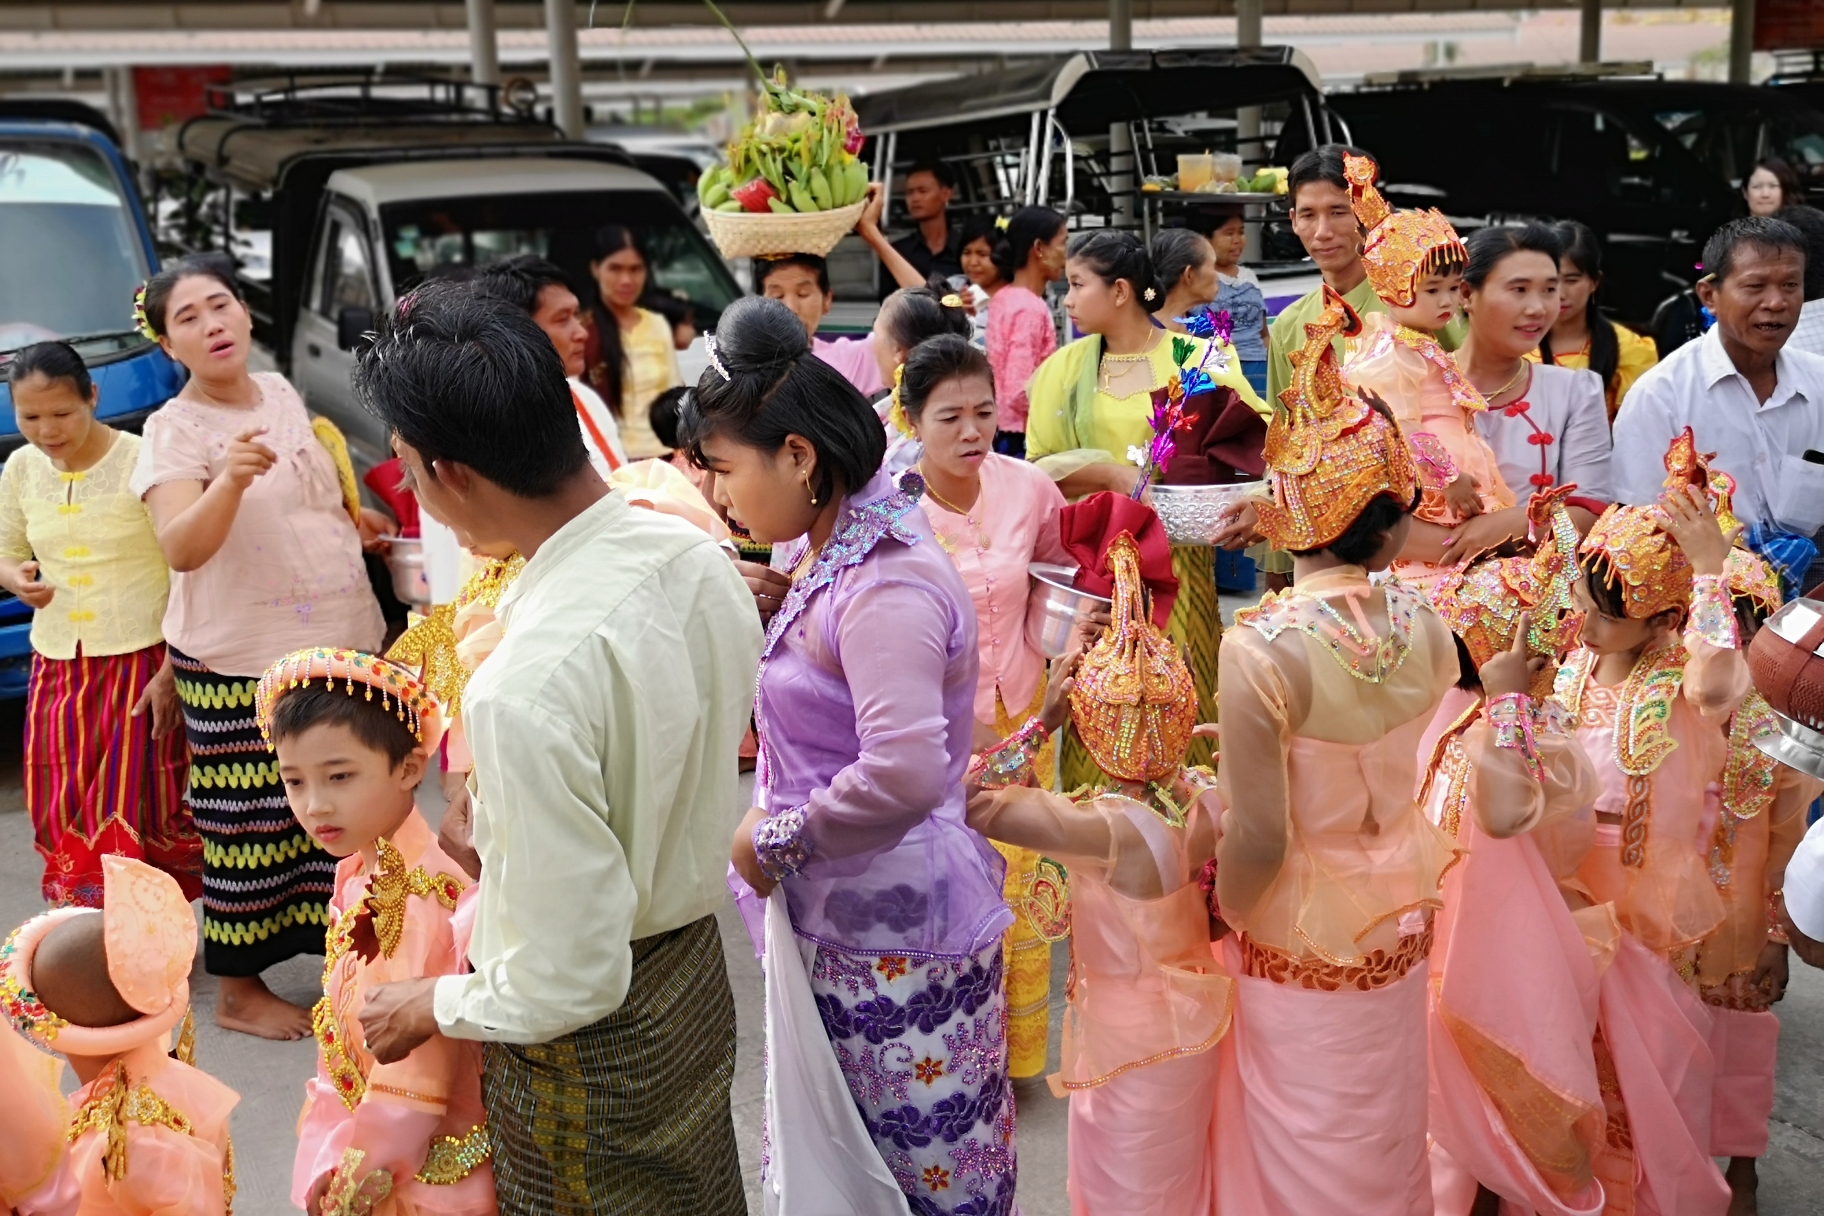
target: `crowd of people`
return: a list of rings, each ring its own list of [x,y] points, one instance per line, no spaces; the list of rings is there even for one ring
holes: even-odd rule
[[[234,1192],[228,1089],[196,1068],[187,1044],[196,898],[220,1025],[269,1039],[315,1038],[289,1195],[309,1213],[745,1212],[734,1122],[735,1006],[715,917],[731,896],[764,962],[765,1088],[761,1191],[767,1213],[984,1216],[1017,1212],[1016,1081],[1047,1072],[1053,947],[1072,961],[1052,1093],[1069,1101],[1069,1194],[1076,1213],[1750,1213],[1771,1110],[1788,948],[1824,965],[1824,833],[1805,831],[1820,784],[1754,746],[1778,724],[1744,657],[1761,622],[1824,574],[1824,353],[1803,346],[1824,291],[1824,223],[1765,165],[1744,186],[1750,213],[1708,239],[1692,340],[1666,351],[1602,313],[1600,242],[1578,223],[1488,226],[1462,238],[1441,214],[1393,209],[1367,152],[1326,144],[1290,167],[1288,217],[1324,284],[1269,319],[1238,209],[1141,239],[1035,207],[955,226],[947,166],[907,175],[911,235],[889,242],[876,190],[856,229],[891,281],[867,336],[818,336],[834,298],[822,256],[769,258],[710,334],[702,380],[682,386],[675,351],[691,321],[661,312],[635,236],[603,228],[584,285],[530,254],[411,289],[358,354],[356,386],[394,450],[369,507],[341,436],[276,374],[250,372],[251,319],[233,274],[208,257],[169,264],[141,290],[136,318],[190,377],[137,438],[96,421],[97,387],[66,344],[27,347],[8,369],[24,447],[0,470],[0,585],[36,609],[24,760],[47,904],[0,947],[0,1211],[226,1213]],[[1212,547],[1169,535],[1155,490],[1232,486],[1215,546],[1256,555],[1270,590],[1223,626]],[[437,602],[401,632],[376,597],[377,555],[408,525],[421,535]],[[1074,570],[1072,640],[1058,651],[1029,631],[1035,562]],[[323,997],[308,1011],[272,993],[261,974],[297,954],[325,955]],[[66,1101],[30,1042],[67,1057],[81,1087]],[[416,807],[425,780],[448,800],[435,830]]]

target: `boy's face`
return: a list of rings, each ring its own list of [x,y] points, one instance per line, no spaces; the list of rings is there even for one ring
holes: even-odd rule
[[[394,767],[385,753],[363,744],[347,726],[339,723],[323,723],[274,742],[280,773],[293,814],[310,839],[338,859],[372,847],[376,840],[394,834],[413,808],[415,790],[426,770],[426,754],[416,749]]]
[[[1582,615],[1577,642],[1598,655],[1637,652],[1655,638],[1662,622],[1659,617],[1643,620],[1609,615],[1598,607],[1589,587],[1590,576],[1586,575],[1575,582],[1572,589],[1574,605]]]
[[[768,273],[762,286],[764,297],[781,301],[800,319],[809,337],[813,338],[823,317],[830,311],[833,295],[822,289],[815,271],[801,265],[784,265],[773,269]]]
[[[1426,274],[1416,285],[1413,305],[1401,307],[1388,303],[1388,311],[1396,321],[1411,328],[1432,332],[1442,329],[1454,318],[1461,299],[1462,270],[1454,267],[1446,272]]]

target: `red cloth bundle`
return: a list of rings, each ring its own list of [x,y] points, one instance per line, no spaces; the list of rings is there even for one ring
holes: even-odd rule
[[[400,536],[410,538],[420,536],[419,508],[414,493],[402,487],[403,463],[397,456],[376,465],[363,476],[362,481],[381,501],[400,524]]]
[[[1159,629],[1166,625],[1178,588],[1164,526],[1153,508],[1124,496],[1103,490],[1065,508],[1060,513],[1061,542],[1079,568],[1073,583],[1078,589],[1109,598],[1114,590],[1113,574],[1107,562],[1107,552],[1114,538],[1124,531],[1134,537],[1140,556],[1140,573],[1151,599],[1152,619]]]

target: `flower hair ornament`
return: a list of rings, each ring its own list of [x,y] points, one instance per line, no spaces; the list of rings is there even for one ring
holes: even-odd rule
[[[895,368],[890,396],[890,405],[888,420],[899,434],[907,438],[914,438],[914,431],[902,403],[901,396],[904,368],[902,364]]]
[[[719,357],[717,338],[713,332],[705,336],[705,352],[710,365],[725,382],[729,382],[733,379]]]
[[[133,301],[132,314],[135,330],[150,341],[158,341],[158,336],[150,324],[145,308],[145,301],[150,281],[143,281],[136,290]]]
[[[1010,221],[1010,217],[1002,215],[995,218],[994,224],[995,228],[1003,232],[1008,229]]]
[[[444,724],[440,706],[423,682],[406,667],[381,657],[346,649],[312,648],[289,654],[269,667],[255,687],[255,717],[263,738],[270,744],[273,713],[278,702],[289,693],[321,679],[331,691],[340,683],[351,697],[360,685],[365,700],[374,701],[377,693],[383,709],[394,713],[427,752],[435,749],[443,734]]]
[[[1143,299],[1147,302],[1153,302],[1157,297],[1157,292],[1155,288],[1148,286],[1142,293]]]
[[[1345,175],[1349,183],[1354,213],[1366,232],[1362,258],[1368,280],[1380,299],[1400,307],[1410,307],[1415,301],[1417,284],[1424,276],[1450,266],[1464,266],[1468,259],[1466,247],[1448,219],[1435,208],[1424,211],[1395,211],[1373,185],[1379,169],[1372,157],[1344,154]]]
[[[949,309],[961,309],[965,307],[965,302],[958,293],[948,293],[940,298],[939,302],[942,307]]]

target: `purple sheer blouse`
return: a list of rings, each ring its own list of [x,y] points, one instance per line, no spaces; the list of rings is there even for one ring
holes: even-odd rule
[[[1003,862],[984,839],[965,825],[962,780],[971,750],[978,662],[975,613],[966,588],[913,498],[882,475],[848,500],[831,538],[810,570],[796,583],[769,628],[760,670],[756,708],[761,750],[756,796],[771,818],[755,832],[760,856],[792,871],[782,880],[794,928],[803,937],[844,950],[953,958],[972,954],[994,941],[1011,919],[1001,894]]]

